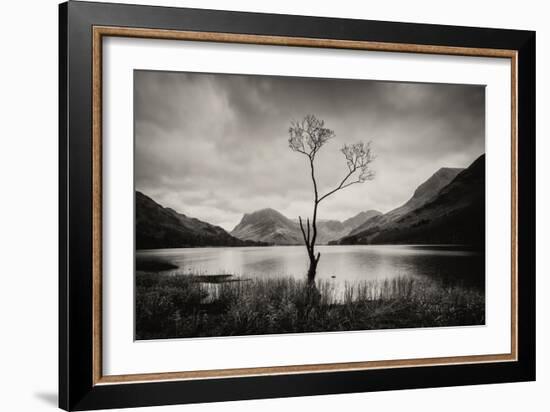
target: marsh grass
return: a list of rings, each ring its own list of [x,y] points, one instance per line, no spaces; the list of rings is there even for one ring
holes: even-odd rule
[[[318,281],[315,288],[308,287],[306,282],[289,277],[273,278],[257,278],[240,280],[218,277],[215,283],[194,275],[159,275],[138,272],[136,279],[136,339],[274,334],[287,333],[340,331],[470,325],[480,325],[485,323],[484,295],[480,292],[457,286],[445,286],[436,282],[408,277],[379,281],[375,280],[344,284],[343,290],[336,290],[334,281]]]

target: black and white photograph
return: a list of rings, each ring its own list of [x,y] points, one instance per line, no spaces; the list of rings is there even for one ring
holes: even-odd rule
[[[357,80],[135,70],[134,75],[135,194],[135,337],[139,340],[155,339],[485,325],[485,89],[483,85],[437,84]]]

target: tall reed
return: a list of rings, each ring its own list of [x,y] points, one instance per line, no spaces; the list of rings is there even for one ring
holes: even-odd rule
[[[266,278],[257,278],[206,284],[204,277],[189,275],[163,275],[138,273],[136,280],[136,333],[138,339],[174,337],[220,336],[283,333],[312,332],[438,326],[469,325],[485,324],[484,296],[480,292],[460,287],[446,287],[436,282],[410,277],[345,283],[341,290],[336,287],[335,283],[327,280],[318,281],[315,288],[308,287],[307,282],[290,277]]]

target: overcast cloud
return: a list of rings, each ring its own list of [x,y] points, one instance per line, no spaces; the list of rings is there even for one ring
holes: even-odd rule
[[[136,188],[160,203],[185,214],[231,230],[245,213],[268,207],[278,210],[290,218],[311,214],[312,186],[305,157],[289,150],[287,131],[291,120],[299,120],[310,113],[325,120],[326,126],[334,130],[337,136],[323,147],[317,158],[320,191],[324,192],[335,186],[347,170],[344,157],[339,150],[343,144],[370,140],[377,158],[373,165],[376,175],[375,180],[350,187],[323,202],[320,209],[320,218],[343,220],[364,210],[375,209],[386,212],[405,202],[419,185],[441,167],[466,167],[484,152],[485,107],[484,86],[474,86],[400,83],[357,80],[311,79],[286,77],[135,71],[135,166]]]

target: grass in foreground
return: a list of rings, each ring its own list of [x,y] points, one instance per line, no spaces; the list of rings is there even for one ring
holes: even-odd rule
[[[426,281],[409,278],[398,278],[388,281],[368,281],[346,285],[342,293],[337,294],[332,283],[328,281],[319,281],[315,293],[303,282],[290,277],[285,278],[252,279],[245,281],[229,281],[228,275],[220,275],[215,282],[205,283],[203,276],[183,275],[168,276],[155,274],[138,273],[136,280],[136,339],[150,339],[295,333],[449,326],[478,325],[485,324],[485,308],[483,293],[459,287],[446,287]]]

